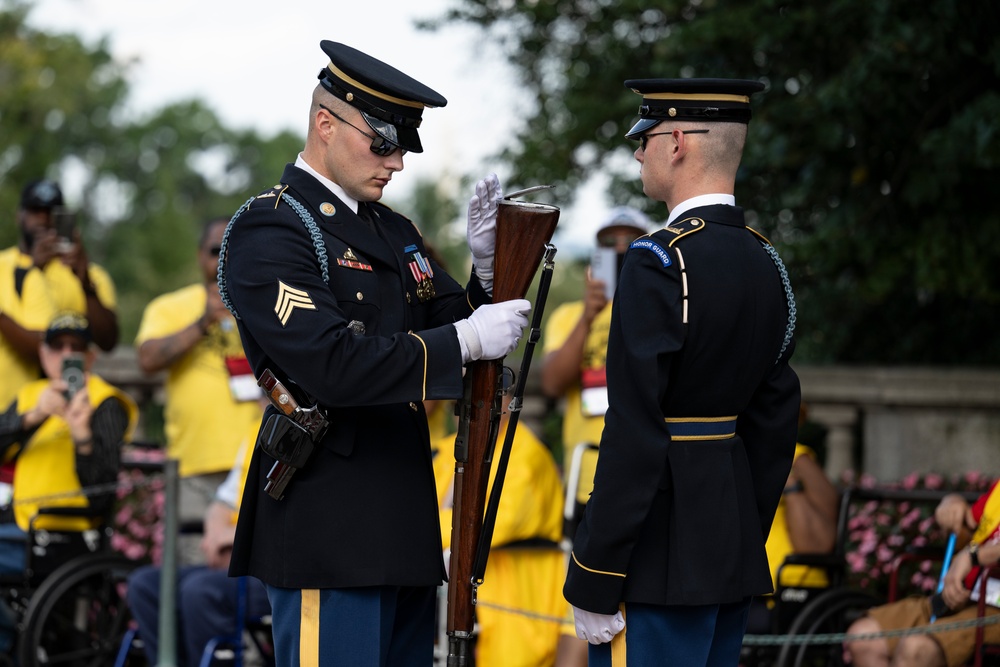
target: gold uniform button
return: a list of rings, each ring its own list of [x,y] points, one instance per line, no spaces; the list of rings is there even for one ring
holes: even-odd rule
[[[405,296],[407,304],[411,303],[411,294],[408,292],[406,292]]]
[[[362,301],[364,298],[364,296],[362,292],[360,291],[358,291],[356,295],[356,297],[358,301]]]
[[[410,402],[409,405],[410,408],[415,412],[419,411],[417,406],[414,402]]]

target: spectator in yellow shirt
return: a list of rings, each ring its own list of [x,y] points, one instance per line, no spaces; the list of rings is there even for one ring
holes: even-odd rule
[[[139,365],[146,374],[166,371],[165,431],[168,456],[179,461],[180,486],[179,517],[182,523],[200,521],[229,470],[245,433],[251,423],[259,424],[260,412],[257,401],[261,394],[244,353],[235,320],[222,303],[217,284],[218,255],[228,218],[214,218],[207,223],[200,238],[197,255],[203,281],[155,298],[145,309],[136,339]],[[195,539],[183,535],[180,561],[184,564],[204,564],[204,558]]]

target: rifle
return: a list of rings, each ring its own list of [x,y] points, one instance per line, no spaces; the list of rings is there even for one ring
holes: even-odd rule
[[[463,403],[460,408],[459,430],[455,447],[454,500],[447,613],[447,632],[449,636],[449,651],[447,661],[449,667],[471,667],[474,663],[472,647],[476,590],[481,581],[474,571],[477,548],[481,538],[490,469],[499,427],[503,372],[502,359],[474,361],[467,366]],[[548,247],[550,258],[555,249],[548,244],[554,232],[560,212],[556,206],[516,201],[514,197],[552,186],[538,186],[510,194],[500,201],[497,215],[494,266],[493,302],[499,302],[524,297]],[[507,426],[511,436],[516,420]]]

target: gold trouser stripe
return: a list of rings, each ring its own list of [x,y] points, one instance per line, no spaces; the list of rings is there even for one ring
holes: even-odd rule
[[[319,630],[320,598],[318,589],[302,589],[301,593],[300,612],[300,635],[299,639],[300,647],[299,663],[300,667],[319,667]]]
[[[749,96],[744,95],[728,94],[684,93],[677,93],[665,92],[663,93],[641,93],[645,99],[670,100],[717,101],[721,101],[743,103],[749,104]]]
[[[627,667],[627,653],[626,634],[628,630],[625,605],[623,602],[620,606],[620,611],[626,622],[625,628],[612,638],[611,647],[611,663],[612,667]]]

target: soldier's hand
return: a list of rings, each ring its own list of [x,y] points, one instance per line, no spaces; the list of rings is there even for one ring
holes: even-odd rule
[[[455,326],[459,336],[464,362],[502,358],[517,347],[524,328],[528,323],[527,316],[531,309],[531,303],[525,299],[517,299],[494,304],[481,305],[468,319],[456,322]]]
[[[477,276],[480,280],[491,282],[493,277],[493,268],[495,248],[495,230],[498,206],[502,196],[502,187],[496,174],[490,174],[476,184],[476,193],[470,200],[468,208],[468,217],[467,238]]]
[[[594,645],[610,642],[614,636],[625,628],[625,621],[620,611],[612,615],[596,613],[581,609],[573,606],[576,634],[578,638],[583,639]]]

